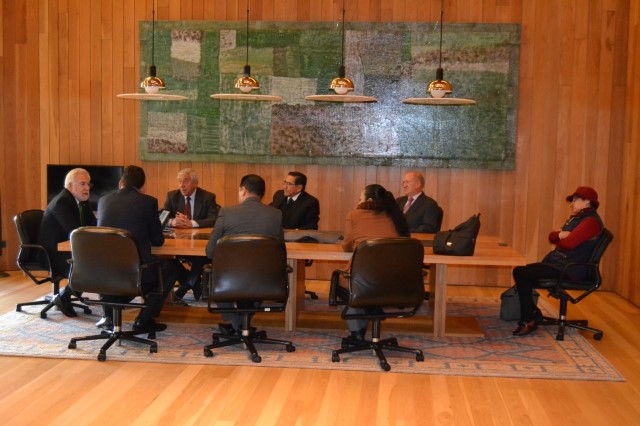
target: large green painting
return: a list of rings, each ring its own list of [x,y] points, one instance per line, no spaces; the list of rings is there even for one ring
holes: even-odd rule
[[[325,103],[304,100],[307,95],[329,94],[329,84],[341,62],[341,29],[337,23],[251,22],[249,37],[249,60],[253,75],[261,84],[260,94],[280,95],[284,100],[279,103],[211,100],[210,94],[237,92],[233,85],[245,66],[247,40],[245,22],[156,22],[155,43],[155,63],[167,86],[164,93],[186,95],[190,100],[179,102],[143,102],[141,108],[140,156],[144,160],[199,161],[304,164],[375,165],[418,167],[514,169],[520,29],[516,24],[448,24],[444,26],[442,63],[446,79],[454,85],[454,97],[474,98],[475,106],[426,106],[403,104],[402,99],[410,97],[424,97],[427,84],[434,79],[439,57],[439,28],[434,24],[398,23],[347,23],[345,34],[345,63],[348,76],[355,82],[355,94],[377,97],[378,103],[363,104]],[[146,76],[151,60],[151,22],[142,22],[140,27],[141,47],[141,78]]]

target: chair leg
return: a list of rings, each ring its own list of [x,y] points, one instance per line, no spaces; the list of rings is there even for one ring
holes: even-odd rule
[[[556,341],[564,341],[565,328],[569,327],[594,333],[594,340],[601,340],[603,336],[603,331],[588,326],[588,320],[567,320],[566,317],[568,302],[565,298],[560,298],[560,312],[558,318],[544,317],[542,322],[538,325],[557,325],[558,329],[556,337]]]
[[[262,359],[255,348],[255,343],[268,344],[275,344],[284,345],[287,352],[295,352],[295,347],[291,341],[287,341],[267,338],[266,333],[262,331],[252,331],[250,326],[251,316],[249,313],[244,313],[242,335],[233,334],[217,333],[212,333],[212,344],[208,345],[204,347],[204,357],[213,357],[212,349],[243,343],[243,345],[251,355],[251,360],[256,363],[260,363]]]
[[[78,341],[101,340],[107,340],[101,348],[97,357],[98,361],[106,361],[106,352],[115,342],[119,342],[125,340],[148,345],[150,346],[149,353],[157,353],[157,343],[152,340],[139,337],[142,334],[147,334],[147,332],[129,331],[122,331],[122,308],[114,308],[114,318],[113,316],[114,327],[112,331],[104,331],[100,334],[74,338],[71,339],[68,346],[69,349],[76,349]]]
[[[391,368],[384,354],[383,349],[388,350],[415,354],[416,361],[420,362],[424,361],[424,356],[422,350],[399,346],[396,337],[380,340],[381,324],[381,319],[372,320],[373,325],[372,340],[354,341],[349,341],[346,347],[344,339],[341,349],[332,351],[332,362],[340,362],[340,354],[356,352],[367,350],[372,350],[379,360],[381,368],[385,371],[390,371]]]

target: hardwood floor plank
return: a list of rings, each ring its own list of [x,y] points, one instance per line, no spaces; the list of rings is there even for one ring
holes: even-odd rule
[[[181,424],[275,424],[280,425],[309,424],[351,424],[384,425],[388,424],[461,425],[494,424],[532,425],[559,424],[601,425],[635,424],[640,416],[640,336],[638,329],[640,310],[613,293],[600,292],[569,308],[570,317],[584,317],[606,332],[603,341],[589,340],[625,377],[626,382],[598,382],[400,374],[377,372],[306,370],[302,369],[112,362],[16,357],[0,357],[0,418],[4,424]],[[51,287],[33,285],[19,273],[14,272],[0,282],[0,314],[15,309],[15,302],[39,298]],[[182,315],[185,322],[216,322],[205,310],[167,308],[160,319],[173,321]],[[448,292],[452,296],[497,297],[503,288],[450,286]],[[310,281],[308,287],[326,297],[326,283]],[[342,331],[345,324],[335,323]]]

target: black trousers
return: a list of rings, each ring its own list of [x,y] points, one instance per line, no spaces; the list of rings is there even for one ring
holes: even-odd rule
[[[521,321],[528,322],[533,320],[535,307],[533,300],[532,292],[535,287],[538,280],[545,279],[556,279],[560,277],[561,273],[560,271],[548,265],[539,262],[513,268],[513,276],[518,292],[520,307]]]

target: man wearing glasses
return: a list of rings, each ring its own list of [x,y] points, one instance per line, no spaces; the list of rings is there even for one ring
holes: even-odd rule
[[[283,182],[283,189],[279,190],[274,194],[272,203],[270,205],[281,210],[283,218],[283,228],[288,229],[308,229],[317,230],[318,226],[320,210],[318,199],[305,191],[307,180],[305,175],[296,171],[290,171]]]

